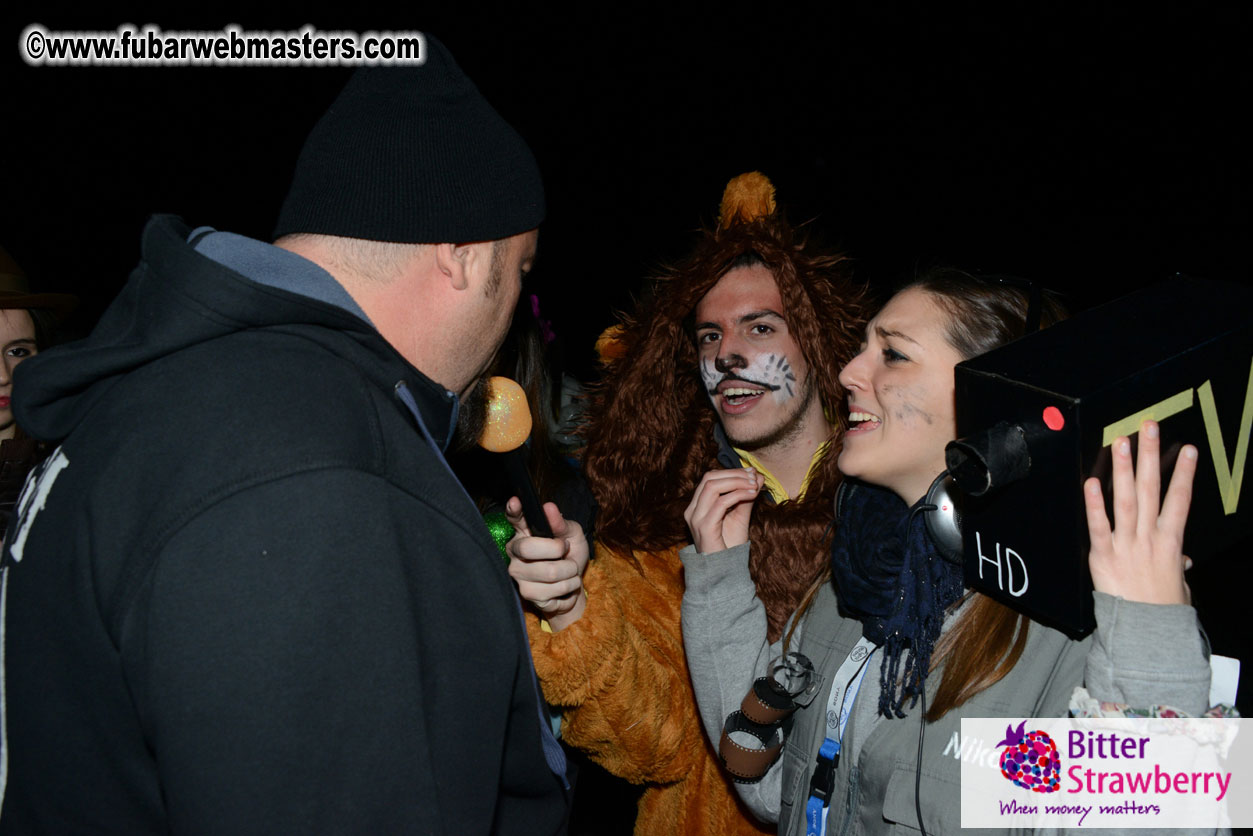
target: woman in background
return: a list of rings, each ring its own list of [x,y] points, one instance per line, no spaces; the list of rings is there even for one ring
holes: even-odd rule
[[[14,370],[22,361],[48,346],[58,317],[72,309],[76,301],[75,297],[64,294],[39,294],[31,292],[26,275],[5,251],[0,247],[0,540],[28,472],[46,456],[48,450],[46,445],[24,435],[16,423],[13,412],[12,387]]]

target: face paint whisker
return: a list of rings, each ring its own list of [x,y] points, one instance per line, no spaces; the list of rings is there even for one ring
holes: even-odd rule
[[[775,402],[780,403],[796,397],[796,377],[792,372],[792,367],[787,355],[775,352],[756,356],[750,361],[741,355],[729,354],[724,357],[701,357],[699,366],[702,379],[709,397],[714,398],[719,397],[719,389],[732,382],[743,382],[746,386],[773,393]]]

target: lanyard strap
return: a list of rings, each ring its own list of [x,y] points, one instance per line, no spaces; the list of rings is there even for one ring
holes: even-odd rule
[[[830,797],[834,787],[834,771],[839,761],[842,738],[856,696],[867,669],[867,662],[878,646],[863,636],[851,650],[833,678],[825,715],[827,734],[817,756],[817,763],[810,784],[810,793],[806,806],[806,836],[823,836],[825,829]]]

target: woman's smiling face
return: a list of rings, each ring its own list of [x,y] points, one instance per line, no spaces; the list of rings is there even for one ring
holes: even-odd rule
[[[868,325],[863,349],[841,370],[840,381],[848,392],[850,419],[838,463],[843,474],[889,488],[910,505],[924,496],[932,481],[945,469],[944,446],[955,437],[954,366],[964,359],[947,339],[948,316],[928,292],[914,287],[898,293]]]

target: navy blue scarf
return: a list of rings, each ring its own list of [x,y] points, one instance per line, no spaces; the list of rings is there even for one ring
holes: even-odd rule
[[[831,569],[842,614],[862,621],[864,636],[882,647],[880,714],[904,718],[903,703],[908,698],[912,707],[922,691],[947,608],[963,593],[963,575],[961,567],[942,558],[926,531],[921,501],[911,509],[890,490],[850,480],[842,489],[839,521],[832,546]]]

